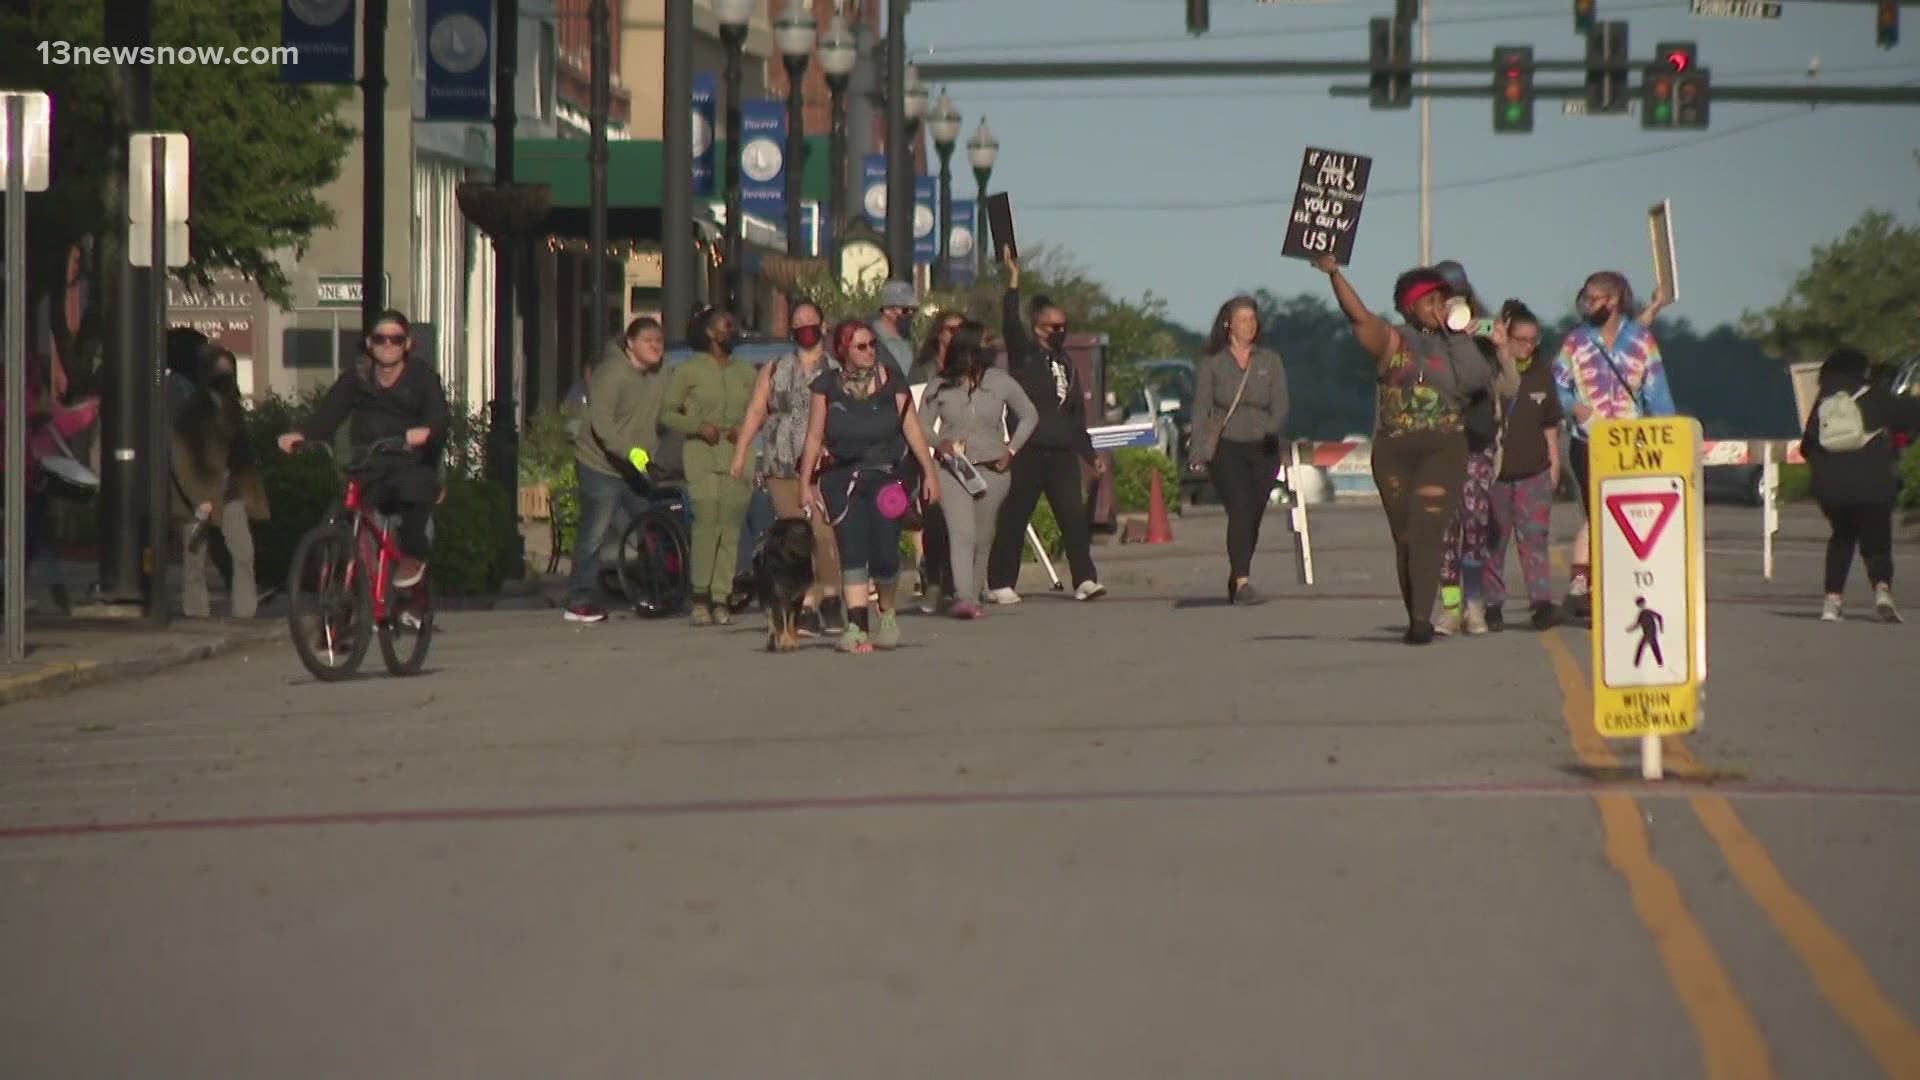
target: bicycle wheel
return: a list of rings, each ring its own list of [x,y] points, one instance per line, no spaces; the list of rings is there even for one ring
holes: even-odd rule
[[[427,656],[434,629],[430,576],[411,589],[390,588],[385,618],[378,627],[378,637],[383,658],[389,672],[396,676],[407,676],[419,673]]]
[[[667,617],[682,611],[688,602],[690,589],[687,560],[687,543],[673,519],[657,511],[648,511],[637,518],[622,535],[617,566],[623,593],[636,612],[647,617]]]
[[[346,528],[331,523],[312,529],[302,537],[292,557],[287,586],[289,629],[297,655],[310,673],[320,681],[338,681],[353,675],[363,660],[370,642],[371,583],[363,565],[357,560],[355,539]]]

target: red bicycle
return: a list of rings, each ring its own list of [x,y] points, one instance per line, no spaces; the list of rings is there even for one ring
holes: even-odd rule
[[[304,666],[320,681],[338,681],[350,677],[362,663],[371,639],[377,635],[388,671],[397,676],[417,674],[424,663],[433,633],[432,601],[428,578],[405,590],[393,584],[394,569],[401,556],[390,517],[363,503],[362,488],[355,474],[363,472],[372,456],[386,450],[406,450],[404,438],[379,439],[357,452],[343,472],[344,493],[323,522],[301,537],[288,570],[289,626],[295,649]]]

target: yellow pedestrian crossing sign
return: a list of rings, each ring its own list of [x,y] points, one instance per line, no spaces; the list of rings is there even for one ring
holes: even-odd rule
[[[1595,423],[1589,443],[1590,554],[1593,584],[1592,655],[1595,726],[1603,737],[1638,737],[1685,733],[1699,727],[1706,668],[1706,644],[1701,429],[1696,420],[1678,417]]]

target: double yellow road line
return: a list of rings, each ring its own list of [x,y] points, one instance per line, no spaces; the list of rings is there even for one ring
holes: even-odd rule
[[[1653,857],[1640,809],[1633,795],[1615,792],[1594,794],[1601,816],[1608,860],[1628,884],[1638,916],[1651,935],[1672,984],[1697,1035],[1707,1076],[1732,1080],[1764,1080],[1775,1075],[1771,1055],[1758,1023],[1728,976],[1705,932],[1690,914],[1672,874]],[[1898,1009],[1849,945],[1786,880],[1762,844],[1747,830],[1728,801],[1720,795],[1697,794],[1688,802],[1733,874],[1806,968],[1819,992],[1892,1079],[1920,1080],[1920,1030]],[[1591,723],[1592,695],[1584,674],[1558,630],[1541,634],[1563,694],[1563,716],[1576,751],[1589,770],[1611,772],[1622,764]],[[1697,762],[1679,739],[1664,739],[1664,755],[1678,772],[1697,771]]]

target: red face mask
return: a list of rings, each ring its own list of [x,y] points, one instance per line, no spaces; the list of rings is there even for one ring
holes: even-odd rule
[[[822,339],[822,329],[817,324],[792,328],[792,337],[796,344],[803,348],[810,349],[818,346]]]

